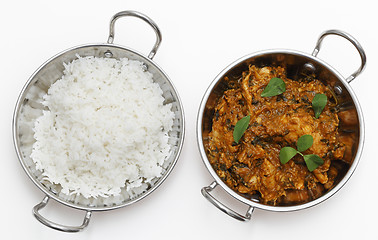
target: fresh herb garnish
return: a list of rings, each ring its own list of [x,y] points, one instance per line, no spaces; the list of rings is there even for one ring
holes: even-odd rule
[[[286,90],[286,85],[284,81],[282,79],[274,77],[274,78],[271,79],[268,84],[265,88],[261,94],[261,97],[270,97],[279,95],[285,92]]]
[[[316,169],[316,168],[324,163],[324,160],[317,155],[315,154],[310,154],[308,155],[304,155],[303,157],[307,166],[307,167],[309,170],[311,172]]]
[[[285,164],[299,152],[295,149],[291,147],[285,147],[280,150],[280,152],[279,157],[282,164]]]
[[[235,125],[233,133],[234,142],[239,143],[239,141],[248,127],[250,120],[250,115],[248,115],[239,120]]]
[[[311,147],[313,143],[313,137],[310,135],[302,135],[297,141],[297,150],[291,147],[285,147],[280,150],[279,158],[280,158],[280,163],[285,164],[297,154],[299,154],[303,157],[307,167],[310,172],[311,172],[324,163],[324,160],[317,155],[316,154],[302,155],[304,154],[300,153],[305,151]]]
[[[313,142],[313,137],[310,135],[304,135],[300,137],[297,141],[297,149],[299,152],[303,152],[310,148],[312,146]]]
[[[317,119],[318,119],[321,113],[325,107],[327,103],[327,96],[325,94],[321,94],[317,93],[314,97],[312,101],[312,107],[314,111],[315,117]]]

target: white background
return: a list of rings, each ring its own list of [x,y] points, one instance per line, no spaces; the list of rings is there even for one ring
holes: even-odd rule
[[[1,75],[1,138],[2,153],[0,169],[1,209],[0,239],[109,239],[115,237],[123,239],[329,239],[378,239],[377,224],[378,179],[377,116],[377,98],[378,82],[376,70],[378,65],[378,50],[377,9],[373,1],[356,0],[310,1],[237,1],[156,1],[133,0],[76,1],[22,1],[12,0],[1,3],[0,11]],[[163,41],[154,60],[168,75],[174,83],[181,97],[184,107],[186,119],[186,138],[180,159],[167,180],[153,193],[138,203],[117,210],[94,213],[87,229],[79,234],[67,234],[50,229],[39,223],[31,214],[32,207],[43,199],[44,195],[28,178],[17,159],[12,141],[11,126],[13,110],[19,93],[31,74],[44,62],[62,50],[81,44],[106,42],[108,35],[108,24],[112,15],[123,10],[136,10],[146,14],[156,22],[162,31]],[[198,152],[195,127],[198,108],[204,92],[216,75],[230,63],[245,55],[256,51],[274,48],[285,48],[311,53],[320,34],[327,29],[341,29],[351,34],[361,43],[367,54],[367,66],[364,72],[351,83],[363,109],[366,128],[365,146],[360,163],[350,181],[335,195],[318,206],[296,212],[278,213],[256,209],[250,222],[244,223],[236,221],[220,211],[203,198],[199,190],[213,180],[204,165]],[[319,56],[346,77],[356,70],[360,63],[359,55],[351,44],[339,37],[327,37],[323,43]],[[153,31],[143,22],[130,18],[117,21],[115,42],[148,54],[155,40]],[[50,201],[49,205],[42,211],[43,215],[57,222],[79,226],[85,213]],[[229,198],[219,190],[218,195],[236,209],[244,212],[246,207]]]

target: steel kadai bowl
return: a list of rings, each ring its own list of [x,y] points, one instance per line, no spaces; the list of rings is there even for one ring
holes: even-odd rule
[[[359,161],[364,141],[364,124],[362,112],[357,99],[349,83],[356,78],[364,69],[366,61],[366,56],[360,44],[351,36],[344,32],[336,30],[330,30],[323,33],[319,38],[312,54],[305,53],[292,50],[280,49],[257,52],[246,56],[232,63],[218,75],[207,89],[200,106],[197,121],[197,138],[199,150],[204,163],[214,180],[210,185],[202,188],[201,192],[205,198],[222,211],[234,218],[243,221],[250,220],[254,208],[279,212],[299,210],[311,207],[320,203],[327,199],[337,192],[348,180],[355,170]],[[305,71],[315,74],[316,78],[320,80],[333,90],[338,100],[339,115],[342,127],[340,131],[350,132],[355,137],[350,156],[352,164],[345,171],[345,173],[334,187],[320,197],[309,202],[301,204],[284,206],[275,206],[263,204],[256,199],[248,198],[234,191],[223,182],[211,165],[205,147],[208,141],[208,137],[212,127],[212,120],[215,113],[214,109],[219,99],[227,88],[224,78],[233,79],[239,79],[243,71],[247,71],[249,65],[255,65],[259,67],[266,66],[281,66],[287,69],[287,77],[295,80],[298,73]],[[362,62],[358,70],[346,79],[332,67],[317,57],[324,38],[330,35],[335,35],[343,37],[354,45],[360,55]],[[248,210],[245,214],[241,214],[233,210],[221,202],[211,193],[217,186],[221,186],[226,192],[237,200],[249,206]],[[342,118],[339,113],[345,113],[344,115],[349,117]]]
[[[46,195],[42,201],[33,208],[33,214],[39,221],[47,226],[57,230],[68,232],[77,232],[83,230],[89,223],[92,211],[102,211],[115,209],[129,205],[142,199],[155,190],[167,177],[174,167],[179,157],[183,143],[184,135],[185,131],[183,107],[176,89],[171,81],[159,66],[152,60],[161,42],[161,34],[159,29],[155,23],[147,16],[138,12],[132,11],[124,11],[118,13],[113,16],[110,22],[110,31],[107,43],[99,44],[91,44],[74,47],[60,53],[53,57],[41,66],[30,78],[22,90],[17,102],[14,113],[13,122],[13,134],[16,151],[21,164],[29,177],[39,189],[43,191]],[[64,65],[79,57],[92,56],[110,58],[126,58],[142,62],[147,70],[152,73],[154,81],[158,83],[163,92],[164,104],[172,104],[172,110],[175,115],[173,128],[169,133],[169,142],[172,146],[172,151],[164,163],[163,168],[162,176],[153,180],[152,184],[146,184],[145,188],[131,197],[126,197],[122,198],[111,196],[107,198],[87,199],[74,196],[68,196],[60,192],[59,186],[44,181],[41,172],[37,170],[35,165],[30,156],[32,149],[32,144],[34,141],[32,128],[36,118],[42,115],[42,97],[50,86],[63,75]],[[129,17],[129,16],[138,18],[146,22],[152,27],[156,34],[156,41],[152,50],[147,57],[135,51],[120,45],[113,44],[114,34],[114,27],[115,21],[121,17]],[[66,226],[51,221],[42,216],[39,211],[47,204],[50,198],[70,207],[85,211],[86,213],[82,225],[78,226]],[[29,113],[32,108],[32,114]]]

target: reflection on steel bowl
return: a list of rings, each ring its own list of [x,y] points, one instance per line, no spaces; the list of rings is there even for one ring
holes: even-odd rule
[[[239,59],[220,73],[207,90],[200,107],[197,124],[197,134],[199,147],[203,161],[215,180],[212,184],[202,189],[203,195],[218,208],[238,220],[249,220],[254,208],[276,211],[289,211],[303,209],[318,204],[331,196],[342,187],[352,174],[356,167],[362,150],[364,135],[364,126],[361,109],[349,84],[364,68],[366,60],[365,53],[357,41],[347,33],[331,29],[322,34],[312,55],[291,50],[272,50],[255,53]],[[349,40],[358,50],[362,60],[361,67],[346,80],[335,70],[317,57],[323,38],[330,34],[339,35]],[[234,198],[250,206],[247,212],[244,216],[235,212],[218,201],[210,192],[219,185]],[[275,77],[281,79],[286,88],[275,95],[266,97],[261,94]],[[327,100],[319,116],[315,116],[313,101],[316,94],[325,95]],[[239,121],[248,117],[240,138],[235,139],[235,131],[239,132]],[[303,135],[311,139],[311,144],[301,150],[299,140]],[[291,153],[287,154],[282,148],[290,148]],[[313,158],[320,159],[318,163]],[[285,160],[285,154],[289,157]]]

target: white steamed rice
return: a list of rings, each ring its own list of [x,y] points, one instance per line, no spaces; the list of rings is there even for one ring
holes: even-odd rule
[[[84,57],[80,57],[65,66],[63,77],[50,86],[47,94],[43,98],[43,104],[48,110],[43,111],[43,115],[37,118],[33,129],[35,141],[33,145],[31,157],[37,169],[41,171],[44,179],[54,184],[60,184],[62,193],[69,195],[82,195],[84,198],[118,196],[123,188],[130,191],[152,181],[162,175],[162,166],[172,150],[169,143],[168,133],[172,128],[175,114],[171,111],[171,104],[163,104],[162,91],[157,83],[154,83],[152,74],[145,70],[141,62],[125,58],[118,60],[110,58]]]

